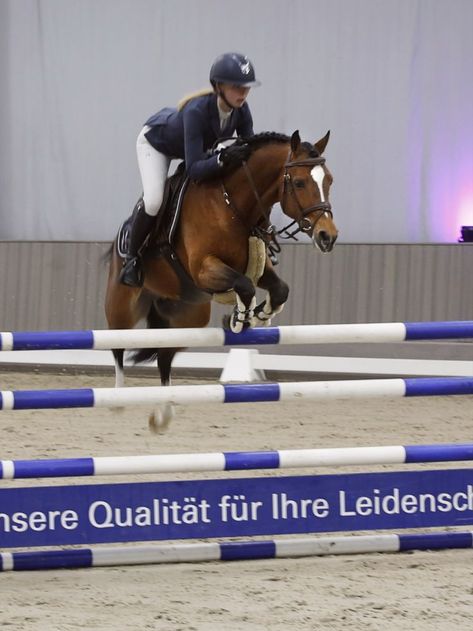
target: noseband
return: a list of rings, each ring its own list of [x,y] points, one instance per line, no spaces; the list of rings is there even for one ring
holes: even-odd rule
[[[306,233],[311,233],[322,216],[326,213],[333,217],[330,202],[323,202],[304,208],[301,203],[297,195],[289,169],[298,166],[323,166],[325,163],[325,158],[321,156],[299,160],[289,161],[290,152],[287,160],[284,166],[283,192],[281,204],[284,209],[286,199],[288,194],[292,196],[301,215],[301,219],[297,222],[292,222],[298,224],[299,228],[292,236],[298,232],[299,230]],[[307,217],[308,215],[317,211],[318,214],[313,224]]]

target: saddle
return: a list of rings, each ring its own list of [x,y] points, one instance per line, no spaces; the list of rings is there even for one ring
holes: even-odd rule
[[[177,227],[183,199],[189,183],[189,179],[186,174],[185,163],[180,162],[174,173],[166,179],[162,203],[157,215],[155,223],[141,250],[141,255],[154,250],[156,255],[160,252],[161,248],[165,250],[172,246],[175,233]],[[141,195],[131,215],[120,226],[117,239],[117,248],[119,256],[124,257],[128,251],[128,247],[131,228],[142,199]]]

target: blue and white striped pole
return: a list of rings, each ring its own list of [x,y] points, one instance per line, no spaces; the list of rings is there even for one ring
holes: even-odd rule
[[[56,331],[46,332],[0,332],[0,351],[26,350],[93,349],[98,350],[173,347],[209,347],[259,345],[286,345],[299,344],[399,342],[413,340],[454,339],[473,338],[473,321],[447,321],[442,322],[350,324],[334,325],[299,325],[249,329],[238,334],[219,328],[194,328],[172,329]]]
[[[441,378],[391,379],[356,380],[317,382],[276,383],[178,386],[156,387],[100,388],[45,390],[0,391],[0,410],[8,410],[101,407],[131,406],[146,406],[170,403],[177,405],[290,401],[303,399],[310,400],[423,396],[466,395],[473,394],[473,377],[447,377]]]
[[[469,531],[444,532],[413,534],[378,534],[357,536],[314,537],[259,541],[252,540],[223,543],[160,544],[141,546],[125,546],[16,552],[0,552],[0,571],[10,571],[78,568],[188,562],[223,561],[277,558],[288,558],[331,555],[379,553],[393,553],[417,550],[463,549],[473,547],[473,533]]]
[[[469,461],[473,461],[473,442],[463,444],[446,444],[315,449],[279,450],[270,451],[173,454],[126,456],[109,456],[30,460],[0,460],[0,478],[5,479],[117,475],[250,470],[324,467],[333,466],[374,465]]]

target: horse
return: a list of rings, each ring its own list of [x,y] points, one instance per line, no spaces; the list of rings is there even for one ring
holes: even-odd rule
[[[233,290],[236,303],[230,316],[225,319],[225,325],[237,334],[248,327],[269,326],[273,317],[281,311],[288,297],[289,286],[276,274],[265,245],[260,272],[254,281],[245,274],[249,256],[249,237],[253,235],[263,238],[267,246],[271,236],[269,217],[272,206],[277,202],[299,231],[309,236],[316,247],[324,253],[332,250],[338,234],[329,200],[329,191],[333,179],[323,156],[331,132],[315,143],[303,142],[296,130],[291,137],[273,132],[266,132],[235,141],[247,148],[247,159],[230,173],[223,173],[222,177],[198,183],[189,182],[183,198],[179,220],[170,255],[162,255],[166,248],[155,247],[164,240],[162,234],[152,235],[142,255],[144,283],[142,288],[124,286],[118,279],[123,261],[118,252],[116,239],[111,247],[109,272],[105,303],[105,311],[109,329],[127,329],[135,327],[140,319],[146,319],[148,328],[206,327],[210,318],[211,303],[215,296]],[[180,348],[138,349],[134,356],[135,363],[155,357],[162,386],[170,384],[172,360]],[[149,414],[149,427],[154,431],[164,430],[174,414],[173,406],[169,404]],[[116,387],[124,386],[123,349],[114,349]],[[255,285],[266,292],[264,300],[257,306]]]

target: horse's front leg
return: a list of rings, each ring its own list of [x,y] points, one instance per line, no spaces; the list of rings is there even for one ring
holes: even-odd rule
[[[252,321],[256,304],[255,289],[254,285],[250,279],[243,275],[239,275],[236,279],[233,285],[236,298],[236,304],[231,314],[224,321],[224,325],[228,326],[232,332],[239,333],[243,330],[251,326]]]
[[[277,314],[281,312],[288,297],[289,291],[288,285],[278,277],[274,270],[272,263],[267,259],[264,272],[258,283],[258,287],[266,290],[267,293],[264,301],[255,307],[253,316],[251,322],[251,327],[260,326],[270,326],[272,318]]]
[[[236,304],[232,312],[224,321],[224,325],[229,327],[233,333],[239,333],[250,326],[253,316],[254,309],[256,304],[255,291],[255,287],[252,281],[244,275],[224,263],[218,257],[212,256],[208,256],[203,262],[198,275],[199,286],[215,293],[219,293],[231,290],[235,291],[236,299]]]

